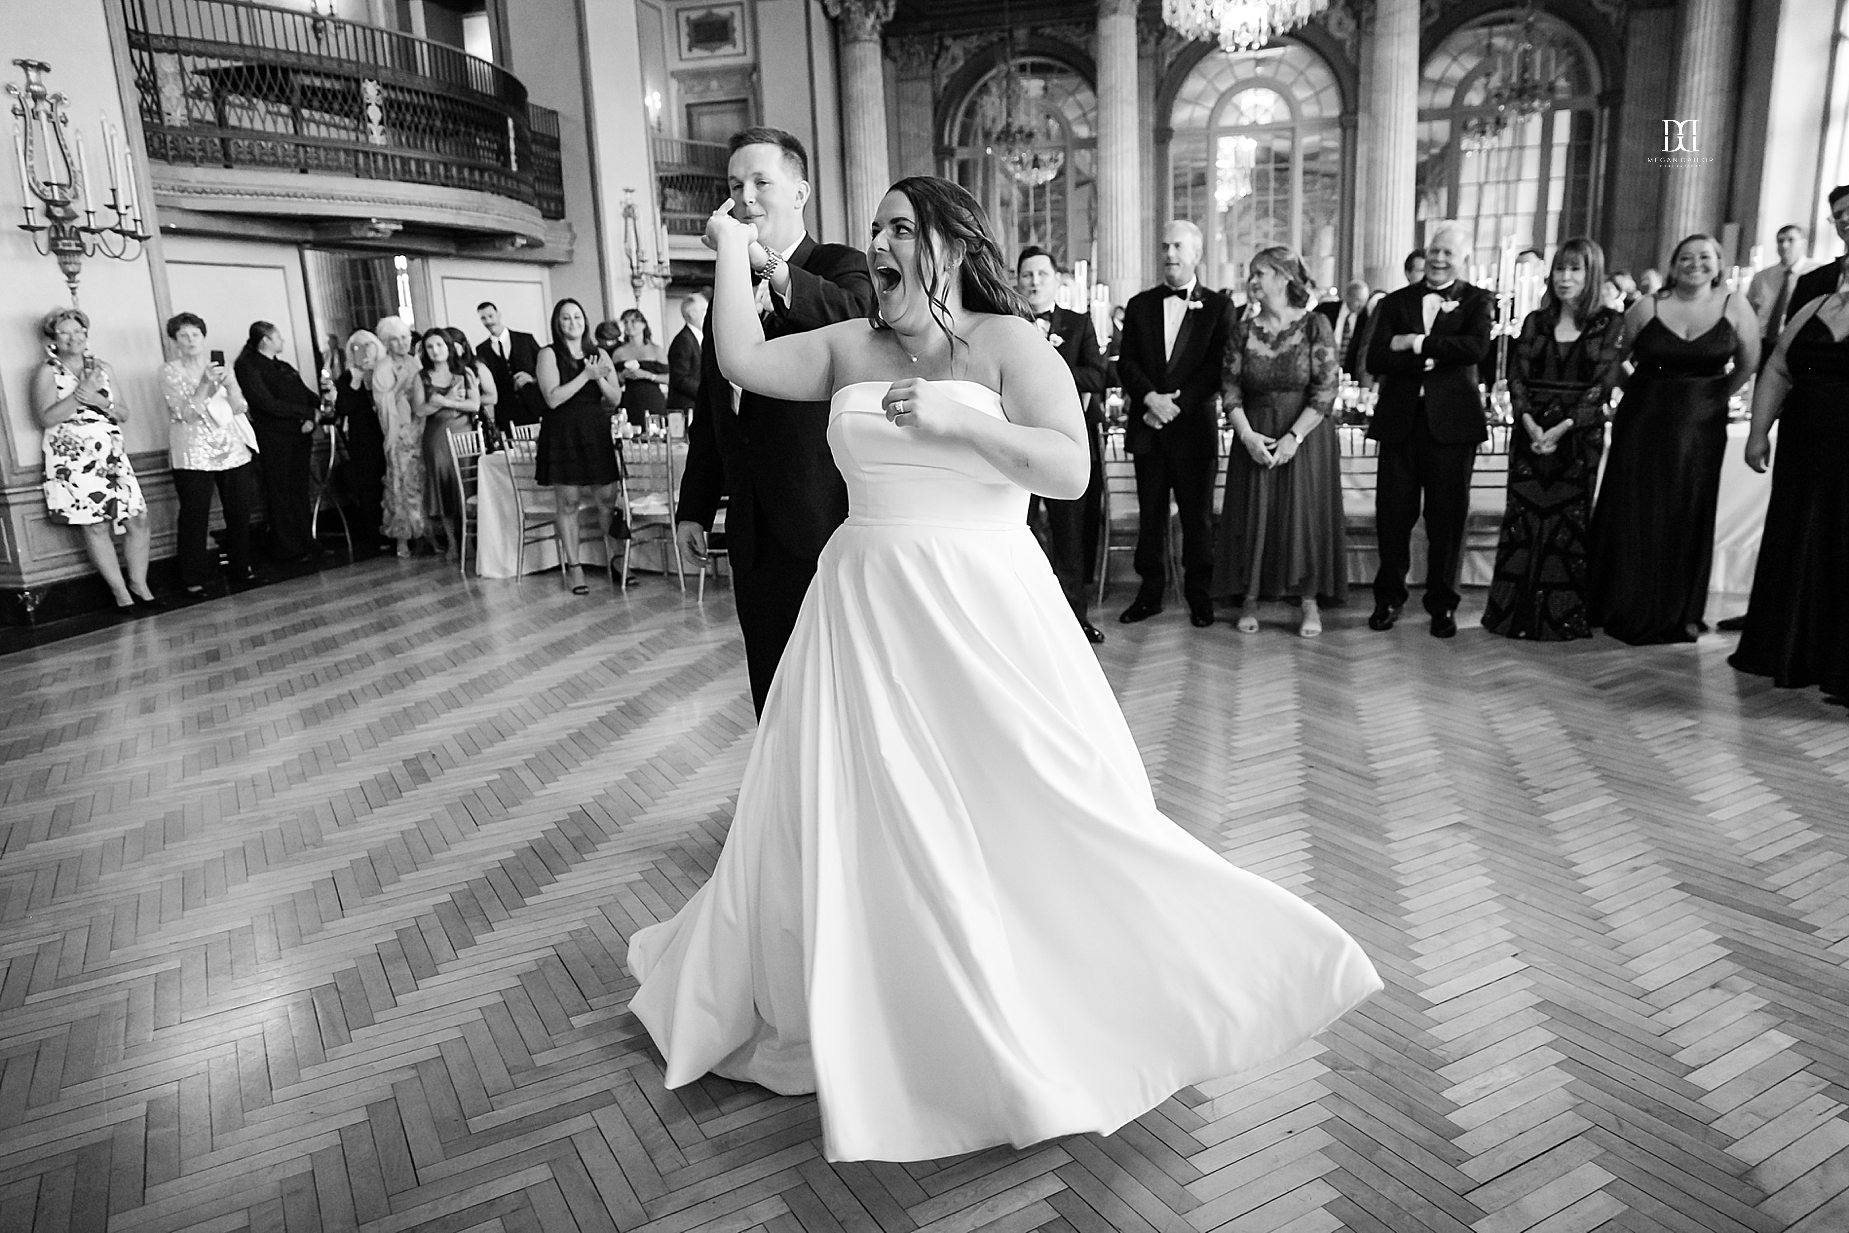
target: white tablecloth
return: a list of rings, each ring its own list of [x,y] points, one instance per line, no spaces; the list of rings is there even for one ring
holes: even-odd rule
[[[555,539],[527,545],[522,560],[520,556],[521,522],[515,497],[513,476],[505,452],[483,456],[478,477],[477,570],[482,577],[511,578],[517,575],[516,560],[523,565],[525,574],[556,568],[560,560]],[[581,541],[583,563],[604,566],[606,558],[602,536],[585,535]],[[535,494],[549,516],[552,507],[550,494],[540,489]]]

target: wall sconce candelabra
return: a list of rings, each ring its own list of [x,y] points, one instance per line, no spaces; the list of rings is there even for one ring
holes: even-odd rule
[[[39,254],[55,257],[69,288],[73,305],[77,304],[79,276],[84,259],[97,256],[130,260],[138,258],[150,234],[144,231],[141,205],[136,191],[132,157],[106,114],[102,122],[109,187],[108,200],[102,201],[95,193],[82,133],[71,131],[65,94],[50,92],[42,79],[51,66],[38,60],[17,59],[12,62],[25,73],[25,86],[7,82],[6,93],[14,99],[12,136],[22,194],[23,229],[30,233]]]
[[[625,188],[623,204],[621,208],[624,256],[629,267],[632,292],[638,304],[643,287],[658,288],[666,286],[671,280],[665,229],[657,228],[655,253],[651,255],[643,249],[634,188]]]

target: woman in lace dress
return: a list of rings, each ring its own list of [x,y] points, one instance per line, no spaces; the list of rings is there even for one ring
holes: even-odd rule
[[[44,495],[52,517],[82,530],[86,552],[110,590],[119,612],[159,607],[148,585],[149,539],[145,501],[126,449],[121,427],[129,412],[114,396],[114,375],[108,364],[87,354],[89,318],[77,308],[61,308],[49,313],[40,326],[48,357],[33,376],[32,399],[38,423],[44,430]],[[114,536],[123,536],[127,578],[117,557]]]
[[[386,474],[381,535],[396,541],[396,555],[401,558],[411,557],[411,541],[427,535],[429,526],[425,513],[425,465],[422,447],[422,427],[412,411],[411,396],[422,368],[411,353],[412,330],[400,316],[383,317],[374,330],[385,348],[385,358],[373,369],[372,386],[375,405],[384,430]]]
[[[1340,378],[1329,319],[1312,310],[1309,271],[1291,249],[1277,245],[1258,252],[1250,264],[1249,288],[1257,313],[1234,323],[1224,362],[1222,396],[1237,437],[1228,457],[1225,493],[1216,538],[1215,597],[1243,602],[1236,628],[1245,633],[1257,632],[1262,599],[1294,601],[1300,606],[1299,633],[1309,638],[1322,632],[1319,599],[1341,604],[1347,598],[1346,539],[1341,500],[1338,444],[1334,423],[1328,421]]]

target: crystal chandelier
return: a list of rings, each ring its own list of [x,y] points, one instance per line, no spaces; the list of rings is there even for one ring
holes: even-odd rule
[[[1464,123],[1460,144],[1467,155],[1484,153],[1499,145],[1506,133],[1553,106],[1560,73],[1556,48],[1537,40],[1537,10],[1531,2],[1526,11],[1517,39],[1501,53],[1495,52],[1493,28],[1486,36],[1486,59],[1495,61],[1483,104],[1488,110]]]
[[[1216,41],[1228,53],[1248,51],[1265,46],[1278,36],[1289,32],[1327,8],[1328,0],[1163,0],[1162,12],[1165,23],[1187,39]]]
[[[1006,30],[1002,73],[998,81],[1000,121],[989,133],[988,149],[997,159],[1003,170],[1017,182],[1033,187],[1045,185],[1059,175],[1065,164],[1064,150],[1039,148],[1042,135],[1021,117],[1033,114],[1026,87],[1017,70],[1013,25],[1004,3]]]

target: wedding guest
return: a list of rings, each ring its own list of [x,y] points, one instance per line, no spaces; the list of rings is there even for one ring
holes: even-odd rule
[[[1470,483],[1477,447],[1488,435],[1477,370],[1491,348],[1491,295],[1461,278],[1460,266],[1470,250],[1470,238],[1460,223],[1439,223],[1425,247],[1424,280],[1391,293],[1379,306],[1366,366],[1379,377],[1379,394],[1368,435],[1380,444],[1376,499],[1379,566],[1373,585],[1375,604],[1367,624],[1376,631],[1392,630],[1408,594],[1405,579],[1410,563],[1411,533],[1423,510],[1428,548],[1428,569],[1423,598],[1433,637],[1453,638]]]
[[[1640,297],[1635,277],[1627,270],[1612,271],[1610,278],[1622,295],[1622,304],[1617,311],[1627,311]]]
[[[1017,256],[1016,284],[1038,328],[1059,353],[1073,377],[1083,406],[1091,461],[1090,479],[1084,495],[1071,502],[1035,496],[1029,501],[1029,521],[1034,520],[1036,506],[1044,510],[1049,559],[1064,594],[1088,640],[1097,645],[1105,636],[1089,621],[1089,580],[1094,577],[1102,514],[1103,472],[1100,440],[1105,365],[1089,315],[1057,306],[1055,302],[1061,274],[1050,252],[1030,245]]]
[[[250,421],[257,434],[258,460],[270,530],[270,552],[277,561],[296,562],[317,555],[312,533],[312,469],[313,437],[321,407],[321,395],[305,383],[294,366],[281,358],[286,342],[280,330],[268,321],[255,321],[249,328],[247,340],[233,367],[236,380],[248,400]]]
[[[1202,286],[1196,274],[1204,246],[1198,226],[1180,219],[1165,226],[1160,245],[1162,283],[1131,298],[1126,307],[1120,368],[1127,407],[1125,447],[1133,456],[1140,518],[1133,563],[1140,580],[1139,594],[1119,618],[1122,623],[1140,622],[1162,611],[1166,585],[1171,497],[1179,513],[1182,536],[1182,594],[1196,629],[1214,623],[1210,591],[1213,569],[1211,499],[1219,458],[1217,398],[1232,311],[1226,294]]]
[[[1623,286],[1616,278],[1608,275],[1601,285],[1598,300],[1599,306],[1621,316],[1626,308],[1626,298]]]
[[[1663,288],[1663,275],[1654,268],[1647,268],[1637,279],[1638,296],[1640,300],[1656,296]]]
[[[1425,281],[1426,267],[1425,249],[1414,249],[1403,261],[1403,272],[1408,286],[1416,285]]]
[[[1747,299],[1755,313],[1763,341],[1761,367],[1770,360],[1774,347],[1793,311],[1802,305],[1793,303],[1799,279],[1817,265],[1804,254],[1807,236],[1804,228],[1796,224],[1786,224],[1777,231],[1775,239],[1777,262],[1754,274],[1747,289]]]
[[[1792,315],[1800,308],[1816,299],[1839,291],[1843,285],[1849,262],[1840,256],[1833,260],[1819,264],[1798,279],[1788,311]],[[1849,245],[1849,185],[1839,185],[1830,191],[1828,198],[1833,228],[1839,240]]]
[[[412,541],[427,537],[430,528],[425,512],[426,477],[422,446],[422,427],[411,409],[411,393],[421,378],[421,364],[411,353],[413,335],[409,323],[396,315],[382,318],[374,329],[385,349],[385,356],[373,369],[373,399],[385,434],[386,480],[381,533],[396,542],[396,554],[401,560],[412,555]]]
[[[709,304],[705,293],[695,292],[681,301],[680,310],[684,327],[676,333],[669,346],[669,379],[666,401],[667,411],[688,414],[694,409],[700,383],[700,354],[704,338],[704,323]]]
[[[354,502],[352,531],[356,555],[372,556],[379,552],[384,506],[386,467],[385,426],[374,398],[375,370],[386,361],[383,345],[374,333],[360,329],[347,338],[344,371],[335,383],[334,421],[341,426],[347,450],[346,480]]]
[[[124,613],[161,608],[148,585],[149,535],[145,501],[121,432],[130,410],[115,398],[113,369],[88,351],[89,318],[75,307],[54,309],[40,323],[47,361],[35,369],[30,390],[35,417],[43,433],[43,494],[52,519],[80,528],[86,553],[109,589],[118,610]],[[123,536],[126,579],[113,537]]]
[[[466,375],[479,394],[479,407],[472,418],[474,427],[482,432],[485,449],[493,449],[497,436],[498,388],[486,366],[479,362],[463,331],[457,326],[442,327],[451,344],[452,368]]]
[[[1849,701],[1849,551],[1849,362],[1849,295],[1834,293],[1809,302],[1793,317],[1758,380],[1745,458],[1752,470],[1764,473],[1771,455],[1770,428],[1779,425],[1779,443],[1744,633],[1730,663],[1740,671],[1771,677],[1779,687],[1820,686],[1827,696]]]
[[[425,475],[424,512],[432,530],[443,530],[445,559],[458,561],[460,549],[462,502],[448,433],[470,429],[480,408],[480,388],[471,368],[465,368],[459,361],[456,345],[447,330],[435,327],[426,333],[419,344],[420,375],[412,390],[412,411],[421,426],[421,443]]]
[[[1723,289],[1724,270],[1719,244],[1699,233],[1681,240],[1671,257],[1672,287],[1638,304],[1627,316],[1632,372],[1613,422],[1610,450],[1596,505],[1592,534],[1592,623],[1618,639],[1636,645],[1694,640],[1703,631],[1730,396],[1754,374],[1760,345],[1757,322],[1745,299]]]
[[[598,507],[598,527],[609,528],[619,498],[619,466],[611,429],[611,407],[621,402],[621,382],[609,355],[586,341],[588,320],[578,300],[568,298],[557,301],[551,315],[551,344],[539,355],[538,384],[548,407],[537,446],[536,483],[553,487],[563,581],[577,596],[590,593],[582,569],[578,510],[587,498]]]
[[[494,422],[497,435],[506,439],[514,425],[540,423],[543,415],[543,402],[538,393],[535,374],[540,346],[532,334],[509,329],[504,323],[497,305],[488,300],[477,306],[478,318],[488,335],[475,349],[476,357],[485,368],[495,387]]]
[[[161,370],[162,391],[169,414],[170,461],[178,505],[177,546],[181,581],[188,595],[201,596],[213,570],[208,537],[213,491],[217,492],[222,508],[231,581],[250,584],[260,580],[251,565],[249,522],[256,484],[253,456],[259,442],[248,418],[248,404],[234,374],[225,368],[218,353],[207,353],[207,326],[201,317],[184,311],[169,319],[164,329],[173,346],[173,357]]]
[[[705,560],[707,541],[722,499],[726,499],[726,532],[737,614],[744,641],[754,709],[760,714],[825,543],[847,516],[847,492],[828,445],[828,400],[790,402],[743,390],[734,401],[733,385],[719,372],[713,328],[704,337],[699,394],[688,432],[688,451],[677,506],[679,551],[689,559]],[[807,152],[799,139],[784,130],[762,127],[739,131],[728,142],[729,210],[733,220],[755,224],[759,242],[748,247],[752,272],[759,277],[758,307],[764,333],[773,338],[810,331],[832,323],[870,318],[875,300],[865,252],[841,245],[820,245],[807,235],[802,209],[811,196]],[[715,224],[709,219],[706,243],[715,244]]]
[[[1233,324],[1223,364],[1222,401],[1237,437],[1227,459],[1226,483],[1217,535],[1213,594],[1243,604],[1236,626],[1241,633],[1258,632],[1261,600],[1288,600],[1299,604],[1299,634],[1312,638],[1323,631],[1319,602],[1345,603],[1347,591],[1347,550],[1340,481],[1340,453],[1333,421],[1327,424],[1340,381],[1333,335],[1327,315],[1309,309],[1308,271],[1293,249],[1272,245],[1252,257],[1248,279],[1258,311],[1252,319]]]
[[[622,380],[622,399],[620,406],[631,424],[639,428],[646,426],[651,416],[660,418],[665,416],[669,367],[665,352],[654,342],[648,321],[640,311],[632,308],[621,313],[618,320],[623,335],[609,354]]]
[[[1605,407],[1622,371],[1624,316],[1608,301],[1595,300],[1598,287],[1620,294],[1603,272],[1603,250],[1592,240],[1575,236],[1557,250],[1540,307],[1529,314],[1509,355],[1508,385],[1516,427],[1512,432],[1507,499],[1483,626],[1505,637],[1552,641],[1591,637],[1587,606],[1589,537],[1593,497],[1604,442]]]
[[[1332,329],[1332,342],[1340,373],[1357,377],[1365,370],[1365,351],[1362,344],[1371,297],[1369,285],[1363,279],[1353,279],[1343,287],[1339,298],[1316,304],[1315,310],[1330,322]]]

